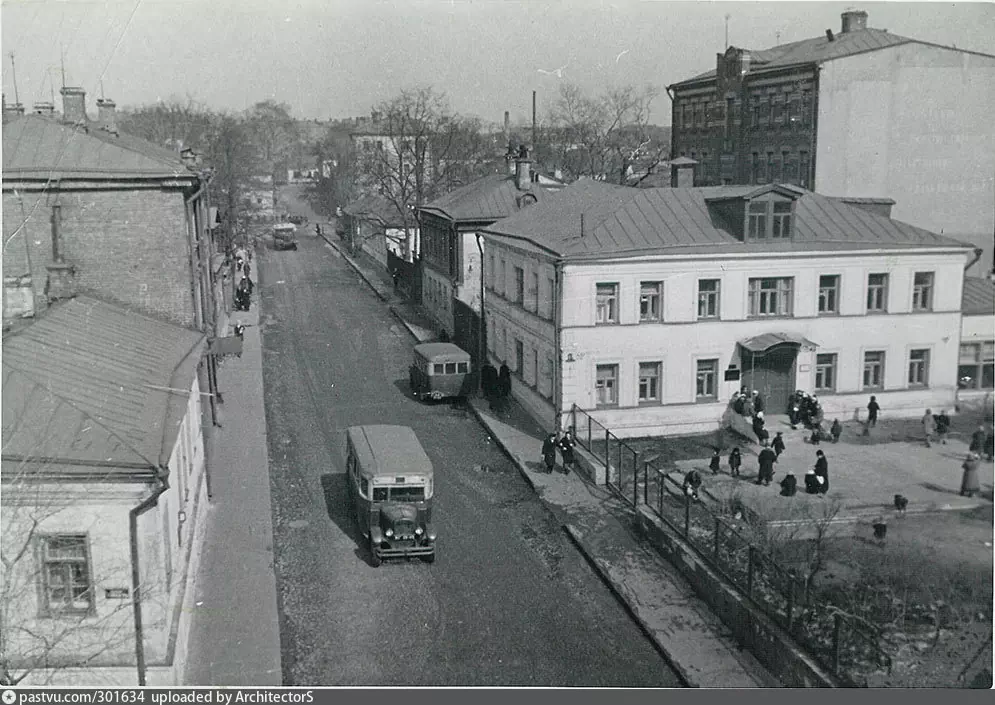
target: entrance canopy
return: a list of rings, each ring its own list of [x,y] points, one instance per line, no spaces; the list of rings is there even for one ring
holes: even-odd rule
[[[788,344],[796,345],[811,350],[818,348],[818,345],[805,337],[798,334],[787,332],[777,332],[775,333],[766,333],[739,341],[739,344],[746,350],[755,354],[762,354],[774,347],[779,345]]]

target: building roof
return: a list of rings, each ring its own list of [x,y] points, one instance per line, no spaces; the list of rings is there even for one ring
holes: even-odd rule
[[[966,315],[995,315],[995,284],[989,278],[965,277],[963,286],[962,301],[962,313]]]
[[[515,176],[510,174],[490,174],[458,188],[419,208],[419,210],[435,214],[456,221],[495,221],[518,212],[524,205],[520,199],[525,193],[535,196],[535,202],[541,201],[562,188],[562,184],[558,182],[552,186],[544,186],[538,183],[531,183],[528,190],[519,190],[516,185]]]
[[[139,138],[122,133],[115,135],[92,125],[86,128],[69,125],[52,118],[36,115],[26,115],[14,119],[4,125],[2,167],[4,179],[173,179],[197,179],[196,175],[191,172],[176,153]]]
[[[746,49],[750,57],[749,73],[756,73],[799,64],[817,64],[861,53],[883,49],[909,43],[930,44],[930,43],[893,34],[881,29],[865,28],[835,34],[831,42],[826,35],[775,46],[765,50],[756,51]],[[674,83],[669,87],[716,78],[716,70],[712,69],[688,79]],[[987,56],[979,53],[943,46],[942,48]]]
[[[394,204],[384,197],[375,194],[361,197],[345,206],[342,211],[347,215],[360,218],[376,220],[386,227],[404,227],[405,223]],[[406,223],[410,226],[416,224],[413,215]]]
[[[206,338],[203,333],[153,319],[121,307],[87,297],[78,297],[52,306],[32,324],[4,337],[2,353],[3,457],[48,458],[67,463],[152,467],[166,464],[187,409],[188,395]]]
[[[561,191],[556,197],[487,227],[487,232],[525,239],[562,257],[591,259],[648,254],[721,254],[755,252],[838,251],[885,248],[947,247],[969,248],[963,243],[791,185],[637,189],[581,179]],[[756,196],[769,190],[791,194],[795,202],[791,241],[741,241],[709,202]]]

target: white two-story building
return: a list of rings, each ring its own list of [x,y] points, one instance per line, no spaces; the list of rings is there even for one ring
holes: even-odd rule
[[[798,388],[818,394],[828,415],[853,417],[873,393],[892,416],[921,414],[926,407],[954,408],[964,269],[976,256],[973,247],[894,220],[881,213],[882,203],[853,204],[784,185],[635,189],[582,180],[564,189],[557,197],[487,228],[485,315],[490,359],[507,362],[515,375],[514,394],[538,419],[565,427],[575,404],[622,438],[713,430],[721,422],[731,396],[743,385],[763,392],[771,414],[785,413],[789,394]]]

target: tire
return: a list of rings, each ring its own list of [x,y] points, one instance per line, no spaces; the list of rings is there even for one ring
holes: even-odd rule
[[[436,555],[434,551],[433,553],[422,557],[422,559],[425,563],[432,564],[435,562]]]
[[[376,553],[374,545],[371,540],[370,547],[370,552],[371,556],[370,560],[372,567],[376,568],[381,566],[383,560]]]

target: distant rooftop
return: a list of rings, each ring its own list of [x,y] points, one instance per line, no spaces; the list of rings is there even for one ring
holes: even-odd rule
[[[962,299],[962,313],[966,315],[995,315],[995,284],[989,278],[971,277],[965,277],[964,281]]]
[[[522,206],[521,196],[529,194],[535,197],[535,202],[540,202],[564,186],[559,181],[552,184],[530,183],[528,190],[518,190],[514,174],[493,174],[485,176],[457,189],[421,207],[422,211],[434,213],[455,221],[495,221],[518,212]],[[553,181],[547,177],[542,178],[547,181]]]

